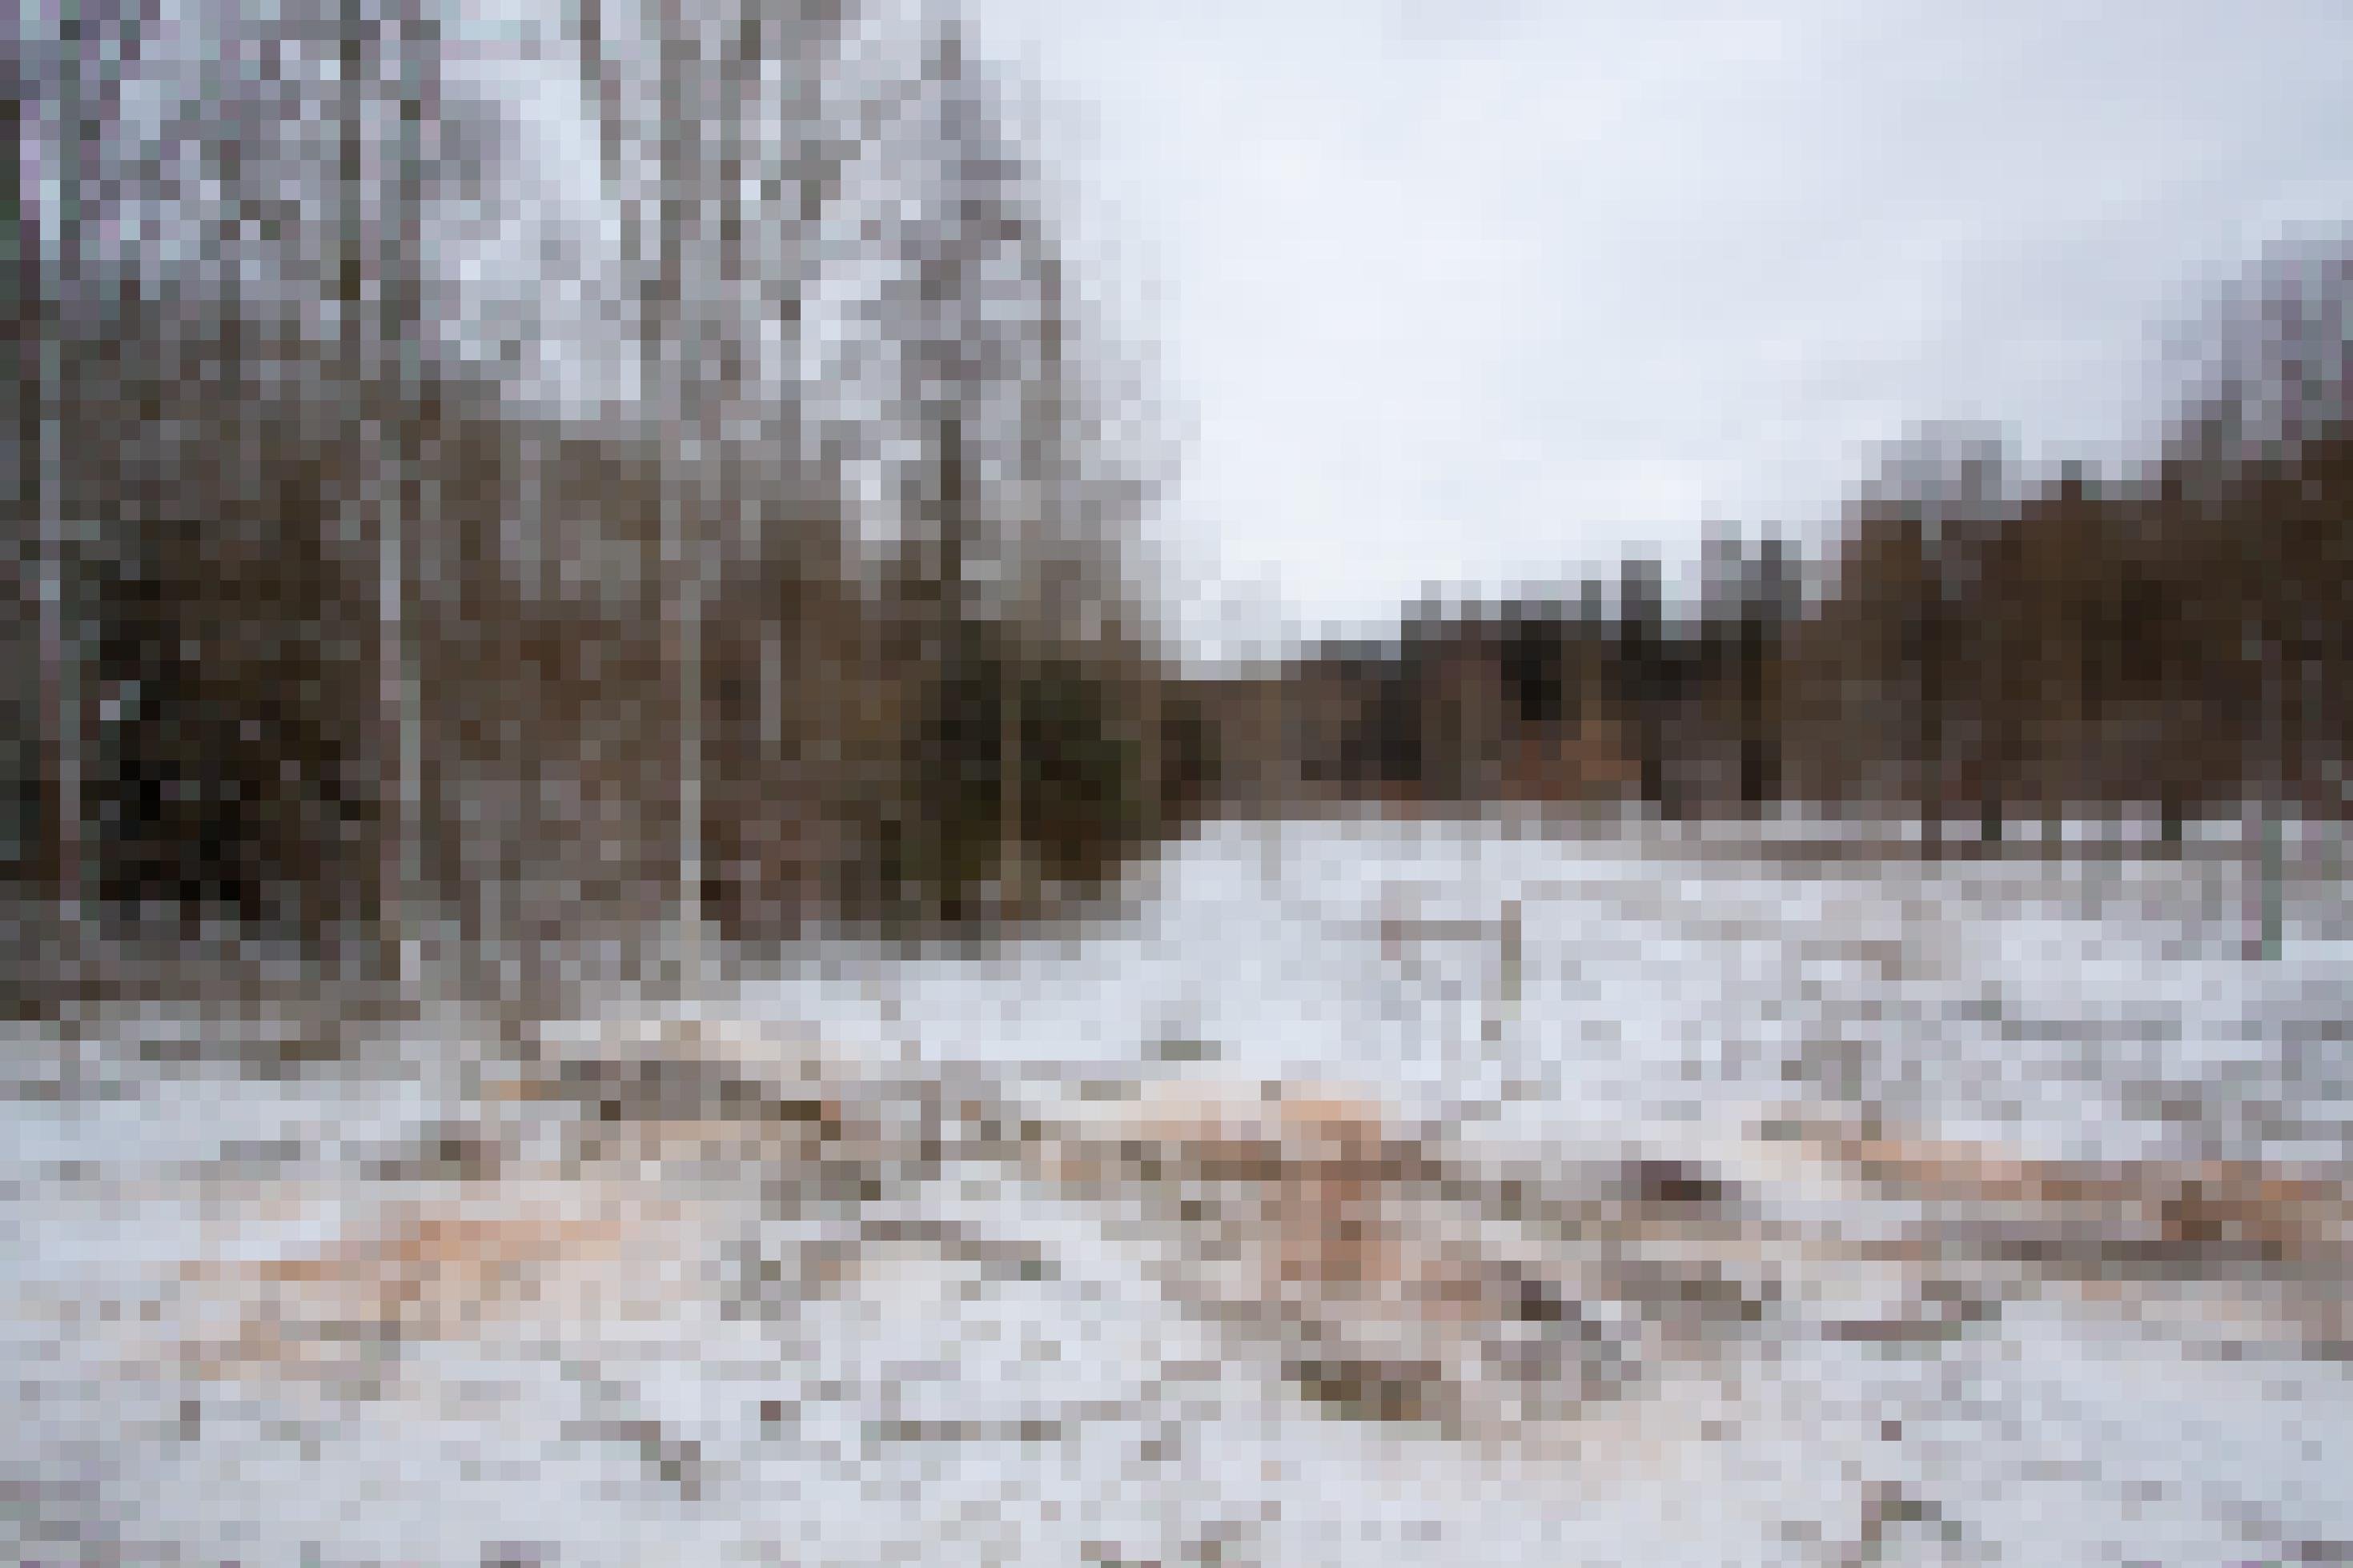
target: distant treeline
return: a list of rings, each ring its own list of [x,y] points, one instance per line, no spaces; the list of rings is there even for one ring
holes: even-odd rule
[[[1525,602],[1447,617],[1424,612],[1387,644],[1320,647],[1278,674],[1214,684],[1236,805],[1274,809],[1365,798],[1424,808],[1501,799],[1638,798],[1667,815],[1737,811],[1785,801],[1976,819],[1987,837],[2072,812],[2141,807],[2169,824],[2263,797],[2316,815],[2345,812],[2353,745],[2353,439],[2347,248],[2284,244],[2214,304],[2196,344],[2200,366],[2159,454],[2129,475],[2104,476],[2079,466],[2028,477],[1995,433],[1930,429],[1901,446],[1859,492],[1829,558],[1807,562],[1780,540],[1721,541],[1706,553],[1700,592],[1669,600],[1657,562],[1636,560],[1568,602]]]

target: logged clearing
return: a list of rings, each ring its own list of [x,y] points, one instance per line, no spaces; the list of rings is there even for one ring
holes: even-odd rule
[[[2291,887],[2282,956],[2243,963],[2211,865],[1822,861],[1482,829],[1345,824],[1201,840],[1169,858],[1121,921],[982,955],[890,956],[841,945],[738,975],[692,1005],[614,999],[575,1016],[495,1019],[454,1009],[261,1068],[269,1018],[191,1005],[22,1029],[11,1073],[9,1356],[26,1416],[3,1451],[25,1560],[423,1562],[1109,1561],[1860,1561],[2323,1560],[2353,1529],[2324,1457],[2350,1435],[2342,918],[2323,879]]]

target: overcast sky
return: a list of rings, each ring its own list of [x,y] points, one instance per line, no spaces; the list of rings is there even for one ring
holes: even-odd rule
[[[979,42],[1042,84],[1044,148],[1076,196],[1095,279],[1150,360],[1181,462],[1155,528],[1193,577],[1192,638],[1373,626],[1419,595],[1539,584],[1646,545],[1689,556],[1710,521],[1778,521],[1818,537],[1880,443],[1926,419],[1998,419],[2031,456],[2109,454],[2149,421],[2155,327],[2292,224],[2353,217],[2353,15],[2342,0],[2270,4],[1901,5],[1883,0],[1799,0],[1773,7],[1426,0],[974,0]]]

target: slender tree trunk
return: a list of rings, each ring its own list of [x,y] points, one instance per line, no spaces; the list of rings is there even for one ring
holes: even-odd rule
[[[1142,702],[1141,745],[1137,771],[1140,782],[1138,793],[1141,819],[1134,828],[1139,847],[1148,855],[1156,847],[1165,829],[1167,792],[1165,776],[1164,682],[1156,660],[1148,657],[1138,666]]]
[[[1026,762],[1023,746],[1022,661],[1017,628],[1000,655],[998,665],[1001,688],[999,704],[999,879],[1002,910],[1008,918],[1018,920],[1028,912],[1032,896],[1024,842],[1024,805]]]
[[[652,203],[658,224],[658,255],[641,322],[648,380],[660,417],[674,424],[664,438],[702,438],[702,403],[687,362],[705,346],[684,342],[688,231],[703,218],[702,148],[682,155],[677,150],[680,139],[700,135],[699,123],[691,120],[687,77],[690,41],[679,0],[662,0],[659,8],[657,123],[640,129],[661,139]],[[659,458],[660,552],[668,589],[664,627],[676,684],[676,848],[673,915],[679,985],[690,988],[701,975],[704,954],[702,875],[703,731],[702,660],[703,587],[701,541],[679,464]]]
[[[41,721],[38,804],[41,833],[40,881],[54,902],[62,932],[70,947],[80,933],[84,913],[83,732],[79,628],[74,608],[73,529],[61,480],[68,407],[61,346],[52,339],[39,342],[37,455],[39,530],[37,632]],[[61,78],[58,110],[62,121],[58,222],[38,262],[37,301],[58,298],[79,272],[81,110],[77,63],[69,61]],[[70,26],[80,5],[67,0],[62,19]]]
[[[409,993],[412,947],[405,877],[408,832],[403,608],[404,546],[399,492],[403,479],[385,459],[398,446],[396,435],[363,423],[345,440],[336,503],[350,539],[373,539],[376,546],[375,717],[373,759],[377,779],[372,832],[376,861],[364,876],[374,882],[371,897],[375,979],[394,1000]],[[368,223],[365,207],[374,192],[365,138],[366,77],[381,58],[368,48],[366,8],[357,0],[344,0],[340,15],[339,76],[341,118],[335,192],[338,333],[341,362],[365,387],[359,396],[369,400],[385,368],[386,300],[373,313],[364,310],[365,282],[372,269],[368,241],[398,221]]]
[[[58,471],[62,442],[62,418],[53,398],[40,421],[41,527],[37,634],[42,722],[40,812],[44,842],[41,879],[52,897],[66,935],[78,936],[83,914],[82,731],[77,627],[68,609],[73,586],[69,526],[63,516]],[[53,358],[43,379],[54,390],[58,377]]]
[[[393,263],[396,248],[416,243],[406,231],[420,206],[420,127],[440,109],[428,89],[437,73],[419,68],[419,52],[428,46],[403,16],[398,45],[398,79],[403,110],[395,131],[396,166],[391,180],[369,180],[369,188],[393,191],[393,214],[378,219],[379,328],[367,375],[371,384],[394,384],[400,422],[386,448],[368,455],[371,471],[388,460],[396,469],[396,481],[384,486],[380,514],[379,614],[385,707],[392,731],[387,758],[394,774],[392,820],[386,840],[385,922],[394,950],[392,981],[400,998],[407,998],[417,979],[421,844],[420,742],[407,591],[412,550],[426,519],[424,502],[438,493],[417,469],[418,446],[410,425],[419,405],[411,347],[423,303],[403,264]]]

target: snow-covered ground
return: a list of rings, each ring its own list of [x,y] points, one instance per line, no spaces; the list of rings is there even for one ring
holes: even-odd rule
[[[691,1008],[601,1002],[586,1017],[501,1025],[452,1011],[331,1062],[272,1076],[225,1044],[257,1022],[181,1011],[13,1027],[5,1106],[5,1373],[20,1415],[0,1430],[0,1531],[25,1562],[452,1563],[1124,1562],[2326,1562],[2353,1552],[2342,1205],[2300,1258],[2083,1269],[1873,1242],[1919,1233],[1923,1208],[1767,1133],[1772,1122],[1847,1121],[2053,1161],[2261,1162],[2342,1180],[2352,1097],[2353,940],[2337,837],[2290,838],[2277,957],[2248,963],[2245,860],[2225,847],[2101,862],[1811,854],[1829,832],[1354,822],[1213,827],[1152,869],[1125,916],[981,954],[892,958],[844,941],[733,978]],[[1573,1304],[1509,1328],[1582,1338],[1532,1375],[1466,1330],[1453,1377],[1484,1420],[1371,1409],[1302,1363],[1310,1323],[1361,1335],[1369,1307],[1271,1300],[1248,1235],[1232,1256],[1213,1216],[1232,1182],[1157,1171],[1154,1107],[1304,1100],[1376,1106],[1397,1147],[1433,1150],[1456,1175],[1388,1215],[1410,1246],[1552,1281]],[[1574,1206],[1630,1153],[1736,1183],[1725,1223],[1538,1224],[1535,1194]],[[1259,1230],[1278,1237],[1303,1186],[1275,1182]],[[1678,1336],[1673,1297],[1723,1285]]]

